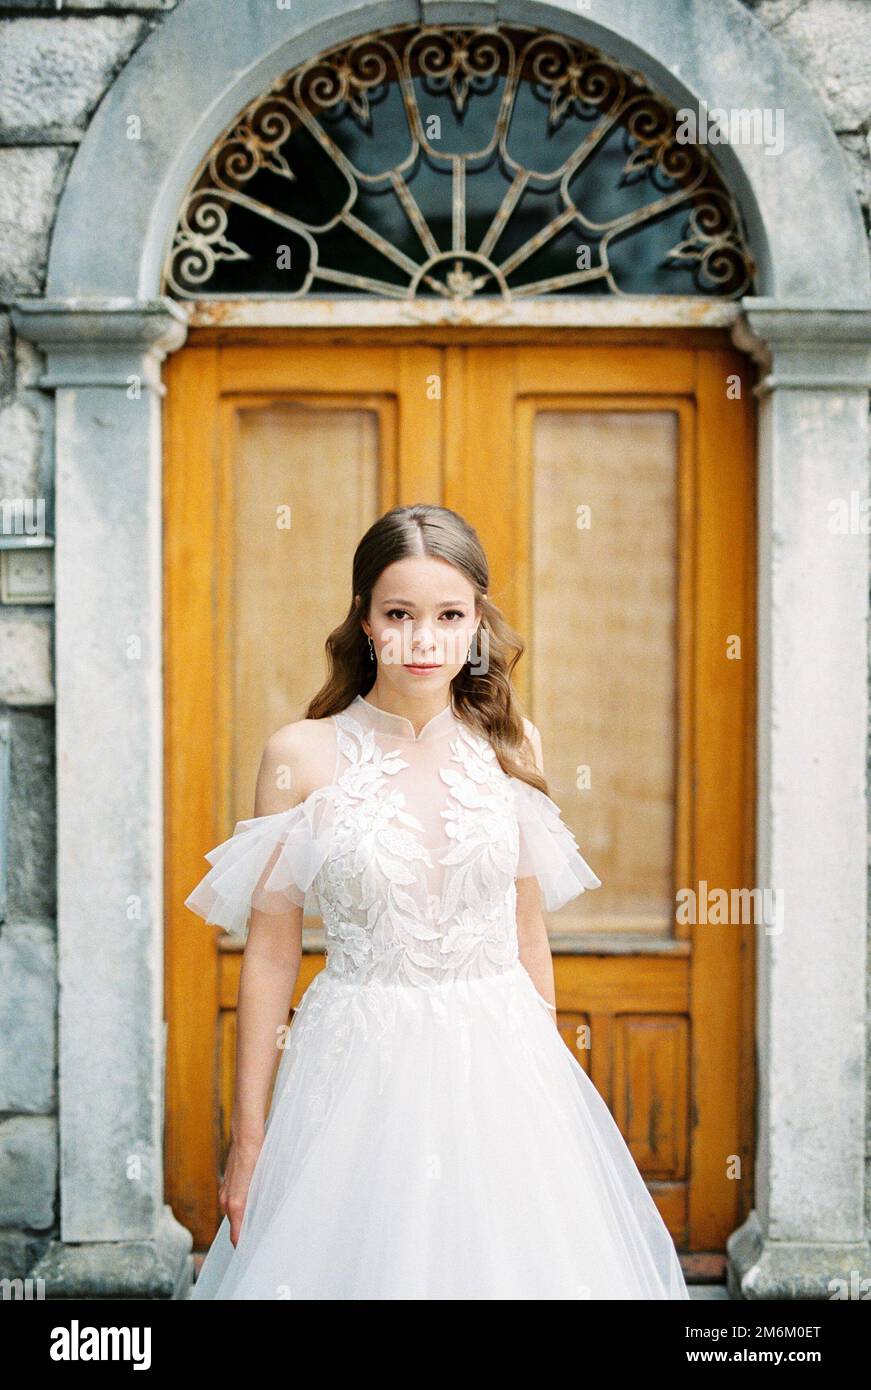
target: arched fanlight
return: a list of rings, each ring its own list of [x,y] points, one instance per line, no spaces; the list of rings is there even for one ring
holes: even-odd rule
[[[182,298],[281,297],[371,295],[393,299],[435,296],[453,300],[489,295],[514,300],[543,295],[695,294],[735,298],[751,291],[756,271],[738,208],[705,145],[684,140],[679,112],[649,89],[643,75],[568,37],[530,28],[498,25],[482,28],[405,26],[368,35],[301,64],[249,105],[210,151],[185,198],[164,267],[163,292]]]

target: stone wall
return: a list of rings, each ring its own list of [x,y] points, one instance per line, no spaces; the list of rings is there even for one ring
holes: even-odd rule
[[[39,355],[10,329],[9,307],[18,296],[43,293],[49,243],[58,201],[76,150],[101,99],[133,52],[182,0],[33,0],[0,4],[0,498],[45,498],[51,516],[52,442],[51,396],[34,386],[41,368]],[[58,1229],[55,1032],[57,1010],[54,915],[52,607],[0,603],[0,718],[8,721],[11,746],[11,798],[7,836],[9,868],[6,917],[0,926],[0,1275],[23,1275]],[[871,2],[863,0],[746,0],[746,7],[769,29],[815,93],[835,129],[869,226],[871,171],[868,113],[871,109]],[[825,256],[825,227],[808,227],[808,242]]]

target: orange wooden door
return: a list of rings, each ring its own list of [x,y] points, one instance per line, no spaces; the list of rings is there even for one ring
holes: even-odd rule
[[[203,871],[202,854],[251,813],[256,762],[268,733],[295,717],[321,682],[323,637],[345,612],[352,547],[372,519],[395,502],[434,501],[456,508],[477,526],[492,562],[491,594],[529,641],[518,680],[525,706],[542,731],[550,787],[604,886],[550,918],[561,1032],[608,1102],[682,1251],[718,1253],[746,1210],[751,1181],[751,993],[747,926],[685,923],[675,908],[678,889],[751,886],[753,635],[752,409],[726,388],[745,364],[713,335],[652,346],[624,341],[480,342],[445,333],[424,345],[392,340],[321,342],[287,335],[226,347],[204,333],[169,362],[166,431],[167,1173],[168,1201],[204,1247],[218,1224],[217,1187],[228,1138],[240,949],[187,913],[182,900]],[[307,920],[297,1000],[323,962],[319,923]]]

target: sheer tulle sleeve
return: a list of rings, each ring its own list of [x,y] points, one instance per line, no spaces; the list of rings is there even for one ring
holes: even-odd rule
[[[582,856],[572,831],[562,819],[559,808],[551,798],[531,785],[515,778],[513,784],[520,835],[520,851],[515,878],[537,877],[546,911],[555,911],[586,890],[601,887],[601,882]]]
[[[325,860],[330,840],[327,796],[316,792],[289,810],[237,822],[232,836],[204,855],[213,866],[185,900],[185,905],[208,923],[220,926],[234,936],[244,936],[252,907],[269,914],[286,913],[292,905],[304,906],[307,892]]]

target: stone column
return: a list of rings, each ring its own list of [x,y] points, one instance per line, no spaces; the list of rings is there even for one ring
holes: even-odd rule
[[[47,368],[38,385],[55,392],[56,536],[56,626],[60,1136],[60,1238],[29,1273],[45,1280],[46,1297],[183,1297],[191,1278],[191,1237],[163,1201],[163,1016],[162,477],[160,361],[186,338],[187,315],[171,301],[20,300],[12,314],[17,332],[47,353]]]
[[[728,1241],[730,1295],[744,1300],[858,1297],[860,1280],[871,1278],[871,1259],[864,1222],[866,1069],[867,895],[867,803],[869,535],[868,410],[870,309],[835,308],[748,298],[733,335],[738,346],[751,351],[763,368],[755,392],[759,401],[759,636],[757,886],[783,890],[783,931],[757,930],[757,1048],[758,1084],[755,1209]]]

